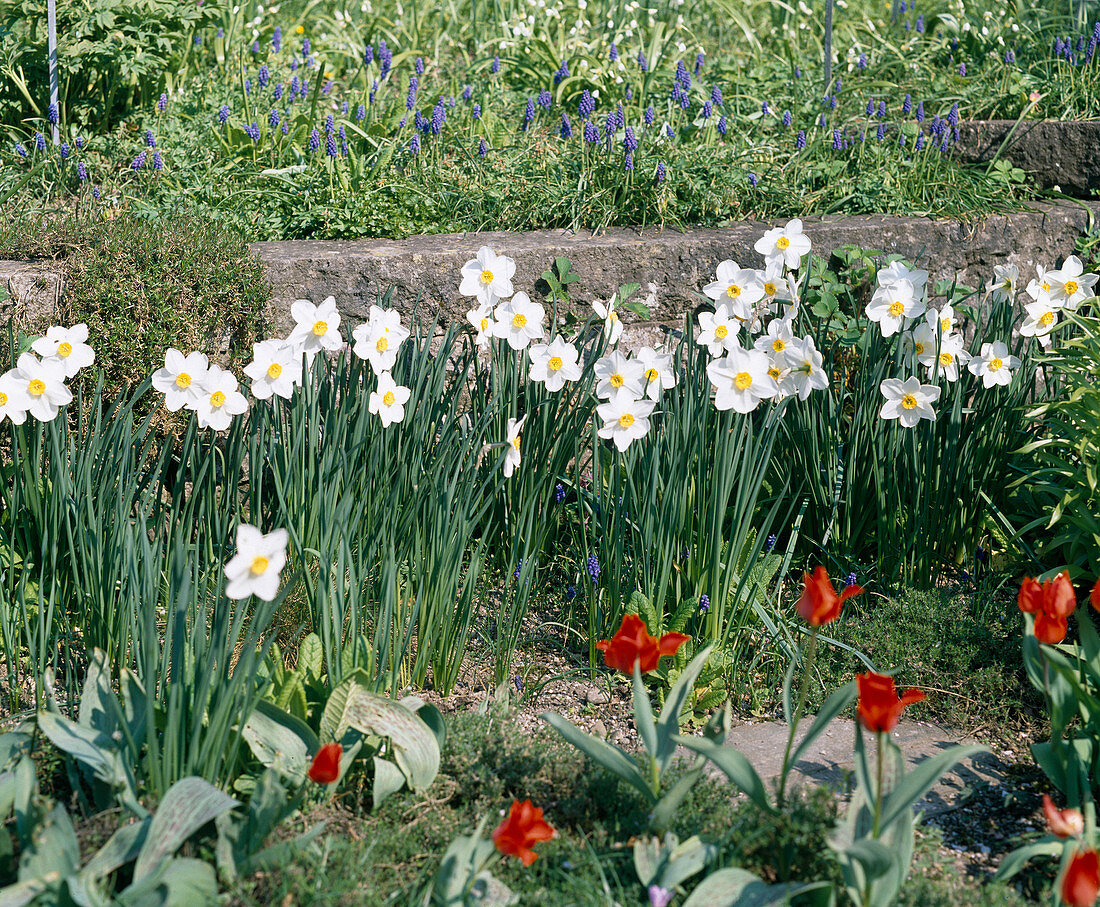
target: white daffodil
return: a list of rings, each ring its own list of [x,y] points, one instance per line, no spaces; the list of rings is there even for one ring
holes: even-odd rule
[[[939,311],[931,307],[925,311],[925,322],[934,332],[938,331],[944,338],[951,335],[957,324],[957,317],[951,305],[946,303]]]
[[[1074,312],[1083,301],[1095,295],[1093,289],[1098,279],[1098,275],[1094,273],[1084,274],[1081,260],[1076,256],[1069,256],[1060,269],[1045,273],[1050,286],[1049,296],[1051,305],[1055,307],[1063,307]]]
[[[764,297],[764,289],[758,273],[755,269],[743,269],[731,260],[725,260],[718,265],[716,271],[716,280],[704,287],[704,293],[717,303],[721,302],[726,305],[734,316],[744,320],[749,320],[753,305]]]
[[[654,401],[647,399],[632,399],[621,395],[597,406],[597,415],[603,424],[598,430],[599,437],[612,440],[619,451],[625,451],[632,442],[645,436],[650,428],[649,418],[656,405]]]
[[[728,305],[724,303],[718,303],[713,313],[701,312],[698,316],[700,332],[695,342],[707,347],[711,357],[719,357],[731,350],[740,347],[737,337],[742,322],[736,318]]]
[[[642,376],[645,388],[645,395],[653,400],[658,400],[661,391],[674,387],[678,381],[673,366],[672,356],[666,353],[657,351],[648,347],[643,347],[635,352],[635,359],[642,369]]]
[[[606,306],[596,300],[591,304],[595,314],[604,321],[604,331],[609,345],[615,345],[619,340],[623,331],[623,325],[616,310],[617,297],[613,296]]]
[[[937,344],[937,329],[929,326],[926,322],[922,322],[916,326],[912,332],[902,336],[903,343],[911,368],[916,365],[929,366],[935,359]]]
[[[510,478],[521,463],[521,432],[526,416],[518,420],[509,418],[506,428],[506,442],[508,446],[503,464],[503,473],[506,478]]]
[[[878,287],[875,291],[866,308],[866,312],[868,319],[879,324],[883,337],[889,337],[903,330],[907,319],[915,319],[925,312],[925,302],[917,297],[913,284],[908,279],[900,279],[887,285]]]
[[[966,365],[970,358],[970,354],[964,350],[962,338],[957,335],[946,335],[940,337],[939,351],[927,367],[929,378],[934,379],[941,374],[948,382],[955,382],[958,378],[960,366]]]
[[[506,340],[511,348],[518,351],[524,349],[534,340],[542,339],[544,335],[542,322],[544,318],[544,309],[542,305],[531,301],[525,292],[519,292],[511,299],[503,303],[496,309],[493,330],[495,337]]]
[[[725,357],[711,361],[707,367],[707,376],[716,389],[714,404],[718,410],[734,410],[741,413],[752,412],[762,400],[772,398],[778,394],[778,385],[768,370],[772,367],[767,355],[757,350],[746,350],[737,348],[730,351]]]
[[[372,304],[368,322],[357,326],[353,332],[354,343],[353,351],[356,356],[369,362],[373,371],[378,375],[391,370],[395,364],[398,351],[402,343],[410,336],[410,332],[401,325],[400,313],[393,309],[383,309]]]
[[[936,415],[932,406],[939,398],[941,390],[939,386],[923,384],[914,376],[903,380],[895,378],[884,379],[880,386],[880,391],[886,399],[880,412],[880,417],[887,420],[899,419],[903,427],[910,428],[915,426],[923,419],[935,422]]]
[[[786,365],[783,355],[788,346],[792,343],[794,339],[790,324],[782,319],[776,318],[769,322],[767,332],[758,337],[754,344],[754,348],[767,354],[777,359],[777,363],[782,367]]]
[[[494,324],[494,315],[493,306],[488,303],[480,303],[477,307],[467,312],[466,316],[467,320],[476,331],[475,344],[483,349],[489,347],[493,336]]]
[[[769,302],[788,301],[792,298],[789,290],[788,283],[784,276],[782,263],[777,260],[768,260],[763,270],[757,272],[763,287],[764,294],[763,298]]]
[[[923,269],[909,269],[900,260],[894,262],[877,272],[877,283],[879,287],[886,287],[904,280],[909,282],[912,286],[914,295],[919,298],[924,296],[928,277],[928,271]]]
[[[281,570],[286,562],[286,550],[289,538],[286,529],[279,529],[265,535],[257,528],[247,524],[240,524],[237,529],[236,540],[237,554],[225,565],[224,572],[227,579],[226,596],[231,599],[240,600],[252,595],[265,601],[272,601],[278,594]]]
[[[1046,305],[1050,305],[1050,295],[1052,286],[1047,277],[1047,273],[1042,265],[1036,266],[1037,273],[1037,277],[1031,280],[1026,288],[1027,294],[1031,297],[1034,302]]]
[[[594,371],[597,382],[595,392],[600,399],[616,399],[621,396],[630,399],[639,399],[644,396],[645,382],[644,374],[645,368],[640,360],[627,358],[622,352],[616,350],[597,360],[594,365]]]
[[[211,365],[202,382],[203,394],[190,406],[196,413],[200,428],[210,428],[216,432],[228,429],[234,416],[242,414],[248,410],[247,399],[238,391],[238,382],[235,376],[216,365]]]
[[[829,377],[823,368],[823,357],[816,348],[812,337],[808,336],[801,338],[794,338],[782,353],[789,369],[782,379],[782,385],[786,385],[801,400],[805,400],[813,390],[825,390],[829,385]]]
[[[36,419],[43,422],[51,421],[57,416],[60,407],[72,401],[72,393],[64,383],[65,379],[65,368],[59,361],[52,359],[40,360],[30,353],[23,353],[18,359],[16,369],[9,373],[26,394],[28,404],[27,411]]]
[[[534,381],[543,383],[548,391],[553,392],[561,391],[567,381],[571,382],[579,380],[582,374],[578,351],[573,345],[565,341],[558,335],[547,345],[540,344],[532,346],[529,351],[531,362],[529,378]]]
[[[411,393],[410,388],[396,384],[389,372],[382,372],[378,374],[376,390],[370,393],[368,401],[368,411],[379,416],[385,429],[395,422],[399,423],[403,421],[405,413],[405,405],[408,401]]]
[[[511,280],[515,271],[515,262],[506,256],[499,256],[488,247],[483,245],[479,250],[475,258],[469,261],[462,267],[459,293],[464,296],[474,296],[482,303],[492,303],[500,299],[506,299],[514,294]]]
[[[0,376],[0,423],[7,417],[15,424],[23,424],[26,420],[26,416],[31,404],[30,397],[25,384],[19,378],[14,369]]]
[[[275,395],[288,400],[292,397],[294,389],[302,381],[302,362],[292,347],[282,340],[272,339],[253,344],[253,361],[243,368],[244,373],[251,381],[251,394],[258,399],[265,400]]]
[[[190,408],[199,398],[202,392],[202,385],[209,367],[207,356],[199,351],[185,355],[176,349],[170,348],[165,352],[165,366],[154,373],[152,377],[152,384],[155,389],[165,395],[165,406],[168,411],[175,412],[186,406]]]
[[[299,357],[304,353],[311,364],[316,355],[322,351],[335,352],[343,348],[343,341],[339,331],[341,317],[336,307],[335,298],[330,295],[318,307],[308,300],[297,300],[292,304],[291,314],[297,323],[286,340],[293,347]]]
[[[51,358],[62,363],[66,378],[72,378],[82,369],[91,365],[95,358],[94,350],[86,342],[89,332],[86,324],[81,323],[68,328],[57,326],[50,327],[44,336],[33,342],[31,350],[44,359]]]
[[[1012,264],[994,266],[994,279],[992,287],[992,294],[994,302],[1011,301],[1015,298],[1019,273],[1018,267]]]
[[[983,384],[986,389],[996,386],[1007,386],[1011,381],[1013,370],[1019,367],[1021,363],[1019,359],[1011,354],[1006,344],[1000,341],[989,343],[983,343],[980,356],[971,357],[968,367],[972,374],[982,378]]]
[[[1041,301],[1025,304],[1024,308],[1026,317],[1019,330],[1022,336],[1031,336],[1038,340],[1043,347],[1048,347],[1051,342],[1050,334],[1057,321],[1057,310],[1047,302]]]
[[[754,249],[768,260],[780,262],[793,271],[798,269],[802,257],[811,251],[811,241],[802,231],[802,223],[800,219],[792,219],[785,227],[768,230],[755,244]]]

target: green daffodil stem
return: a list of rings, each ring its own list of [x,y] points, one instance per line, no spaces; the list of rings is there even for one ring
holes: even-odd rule
[[[795,735],[803,713],[808,695],[808,689],[816,652],[816,645],[818,633],[818,628],[814,627],[811,632],[805,655],[803,672],[796,706],[793,713],[784,755],[777,794],[777,805],[783,805],[787,779],[790,767],[789,762]]]

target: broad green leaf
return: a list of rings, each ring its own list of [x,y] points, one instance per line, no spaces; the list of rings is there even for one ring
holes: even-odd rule
[[[1005,855],[993,877],[994,881],[1006,881],[1018,873],[1032,858],[1040,856],[1060,856],[1065,849],[1065,844],[1060,840],[1052,836],[1047,836],[1042,840],[1016,849]]]
[[[680,736],[675,738],[675,742],[707,758],[728,777],[731,783],[750,798],[755,804],[765,811],[774,812],[764,784],[756,770],[745,756],[733,747],[703,738],[686,737]]]
[[[92,882],[113,872],[124,865],[136,859],[145,841],[152,819],[146,818],[123,826],[116,831],[84,867],[79,874],[85,884]]]
[[[136,881],[118,896],[119,902],[126,907],[199,907],[216,904],[218,900],[218,887],[214,868],[204,861],[187,858],[173,858],[159,865],[159,869],[152,875]]]
[[[398,767],[388,760],[375,756],[373,760],[374,768],[374,777],[372,793],[373,806],[377,809],[385,799],[401,790],[405,783],[405,776]]]
[[[415,790],[426,790],[434,780],[439,770],[440,752],[435,734],[416,714],[392,699],[374,694],[356,683],[348,693],[344,713],[346,726],[363,734],[388,738],[392,743],[394,759],[408,781],[410,787]]]
[[[894,864],[894,855],[884,844],[871,838],[862,838],[849,845],[843,853],[860,864],[866,877],[873,880],[886,874]]]
[[[540,717],[554,728],[569,743],[586,754],[598,764],[631,785],[641,793],[650,805],[656,804],[657,800],[636,764],[621,750],[580,730],[563,717],[555,713],[545,712]]]
[[[299,648],[297,668],[299,673],[303,673],[311,680],[319,679],[323,671],[323,662],[324,658],[322,642],[316,634],[310,633],[302,641]]]
[[[265,701],[260,701],[241,730],[241,735],[257,759],[266,767],[273,768],[285,777],[299,783],[304,783],[312,756],[320,747],[317,737],[305,722]]]
[[[908,772],[887,797],[882,809],[881,823],[883,827],[888,826],[915,804],[939,779],[951,767],[964,759],[981,752],[989,752],[989,748],[979,744],[955,746],[920,763]]]
[[[827,887],[828,882],[804,883],[788,883],[768,885],[748,871],[737,868],[727,868],[714,872],[695,888],[682,907],[764,907],[786,904],[796,895]]]
[[[80,857],[79,843],[70,818],[62,805],[54,804],[53,808],[32,831],[28,847],[20,855],[18,878],[20,882],[44,878],[53,874],[62,879],[75,873],[79,867]]]
[[[657,758],[661,771],[666,770],[675,751],[680,727],[680,718],[688,698],[714,647],[710,645],[700,651],[685,668],[669,692],[657,722]]]
[[[651,758],[658,758],[658,744],[657,729],[649,696],[642,679],[639,663],[635,661],[632,678],[634,723],[640,739]]]

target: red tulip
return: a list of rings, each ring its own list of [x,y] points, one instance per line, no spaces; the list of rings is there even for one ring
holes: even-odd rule
[[[1075,593],[1067,570],[1051,580],[1046,580],[1041,584],[1034,578],[1025,577],[1021,585],[1018,597],[1018,605],[1021,611],[1035,615],[1034,622],[1034,631],[1036,639],[1041,643],[1054,644],[1061,642],[1065,638],[1067,631],[1067,619],[1076,607]]]
[[[1084,821],[1081,812],[1075,809],[1069,809],[1061,810],[1057,809],[1049,795],[1043,793],[1043,811],[1050,831],[1061,839],[1081,834],[1084,827]]]
[[[536,843],[552,839],[556,831],[543,819],[543,810],[534,806],[529,798],[522,803],[517,800],[513,802],[509,814],[504,820],[492,833],[493,842],[499,852],[519,858],[525,867],[531,865],[538,856],[530,847]]]
[[[1090,592],[1090,600],[1092,607],[1098,611],[1100,611],[1100,580],[1098,580]]]
[[[804,589],[796,606],[799,614],[809,625],[816,627],[830,623],[839,616],[844,601],[863,592],[862,587],[853,584],[843,589],[838,597],[824,567],[819,565],[812,576],[808,573],[804,573]]]
[[[867,730],[878,733],[890,733],[897,724],[904,707],[926,699],[925,693],[916,689],[910,689],[903,692],[899,698],[893,677],[872,672],[857,675],[858,697],[858,716],[861,723]]]
[[[338,743],[328,743],[321,747],[314,757],[308,773],[309,779],[319,784],[325,785],[330,784],[338,779],[340,771],[340,761],[343,753],[342,746]]]
[[[643,620],[637,615],[628,613],[624,617],[620,628],[612,639],[596,642],[596,648],[603,652],[606,665],[627,674],[633,674],[634,664],[638,663],[641,672],[646,673],[656,669],[661,656],[674,655],[682,644],[691,637],[675,632],[666,633],[658,639],[650,635]]]
[[[1070,907],[1093,907],[1100,892],[1100,857],[1095,850],[1083,850],[1075,853],[1067,867],[1061,883],[1061,898]]]

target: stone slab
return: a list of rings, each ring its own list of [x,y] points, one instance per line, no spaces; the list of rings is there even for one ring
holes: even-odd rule
[[[1029,173],[1029,182],[1042,189],[1058,189],[1067,195],[1077,198],[1094,198],[1100,194],[1100,121],[1033,121],[994,120],[988,121],[959,122],[959,139],[954,151],[962,161],[969,163],[986,163],[999,156]]]
[[[11,318],[15,327],[42,328],[56,321],[64,285],[63,266],[59,262],[34,260],[28,261],[0,260],[0,286],[7,290],[7,297],[0,300],[0,324]]]
[[[252,245],[273,288],[267,318],[274,333],[290,327],[289,307],[296,298],[318,301],[333,294],[342,313],[356,323],[366,318],[371,304],[391,285],[395,286],[394,303],[406,316],[414,312],[448,321],[462,319],[471,302],[457,294],[460,267],[484,244],[516,261],[513,286],[535,298],[546,296],[541,274],[560,256],[568,257],[580,278],[569,287],[575,304],[608,299],[620,284],[636,280],[643,287],[637,297],[650,307],[654,323],[638,325],[625,315],[627,345],[649,342],[661,325],[682,323],[684,315],[706,301],[700,293],[721,260],[732,259],[744,266],[760,267],[762,262],[752,245],[771,224],[745,221],[721,228],[676,231],[668,229],[612,229],[599,234],[558,230],[425,235],[396,240],[261,242]],[[992,277],[992,265],[1013,262],[1029,277],[1038,263],[1048,266],[1072,253],[1075,240],[1087,230],[1089,219],[1100,213],[1100,202],[1037,203],[1028,211],[992,216],[975,223],[918,217],[865,216],[804,219],[805,228],[817,253],[824,254],[848,244],[900,254],[929,269],[934,279],[955,277],[970,285]]]

